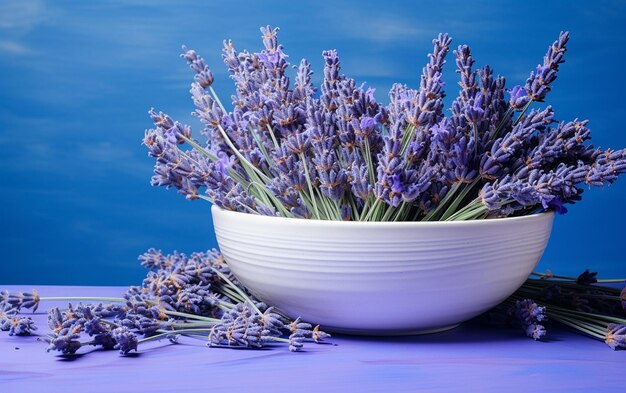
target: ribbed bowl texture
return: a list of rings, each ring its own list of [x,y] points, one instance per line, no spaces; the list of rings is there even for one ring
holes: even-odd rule
[[[520,217],[451,222],[344,222],[271,217],[228,211],[212,206],[214,228],[220,249],[233,273],[250,292],[266,303],[277,307],[292,318],[299,317],[332,332],[373,335],[430,333],[451,328],[494,307],[520,287],[539,261],[550,236],[554,216],[552,212]]]

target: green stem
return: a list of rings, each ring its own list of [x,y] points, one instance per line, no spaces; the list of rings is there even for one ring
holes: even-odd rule
[[[204,332],[206,333],[210,332],[210,329],[187,329],[179,330],[165,331],[160,329],[156,331],[161,333],[148,337],[138,340],[138,344],[144,343],[150,341],[161,339],[169,335],[175,334],[194,333]]]
[[[401,149],[399,154],[400,156],[404,156],[406,150],[414,135],[416,130],[415,126],[411,124],[408,127],[403,134],[403,137],[401,143]]]
[[[219,286],[218,290],[226,296],[232,300],[236,302],[245,302],[245,299],[240,296],[237,292],[233,291],[230,287],[224,286]]]
[[[220,320],[218,319],[200,316],[198,315],[191,314],[180,312],[166,310],[162,310],[163,313],[167,315],[173,316],[177,316],[185,318],[192,319],[200,321],[213,322],[219,322]]]
[[[306,180],[314,210],[317,216],[320,217],[319,212],[315,198],[311,181],[309,173],[308,168],[307,162],[303,153],[301,151],[299,154],[305,173]]]
[[[262,316],[263,314],[258,308],[244,292],[236,285],[225,275],[221,272],[213,267],[210,268],[214,271],[215,275],[216,274],[224,281],[234,289],[246,302],[250,304],[259,315]]]
[[[273,130],[269,124],[268,123],[267,128],[269,133],[272,140],[276,149],[277,148],[279,147],[279,144],[277,140],[273,131]]]
[[[383,200],[379,198],[377,199],[376,199],[374,203],[369,209],[367,213],[363,219],[363,221],[368,221],[370,217],[375,210],[377,210],[379,203]]]
[[[569,318],[565,318],[554,314],[548,313],[549,318],[551,318],[561,323],[583,332],[597,339],[604,340],[606,336],[606,332],[604,335],[594,330],[589,329],[577,323],[573,320]]]
[[[215,91],[212,86],[209,86],[209,89],[213,97],[220,107],[225,115],[229,114],[228,113]]]
[[[429,221],[436,218],[440,211],[445,208],[448,203],[454,196],[458,190],[461,186],[461,183],[455,183],[451,188],[444,198],[440,202],[435,209],[432,210],[427,214],[423,217],[422,221]]]
[[[243,165],[248,167],[254,171],[261,178],[265,184],[272,182],[266,175],[251,163],[244,157],[234,145],[230,138],[220,124],[218,125],[218,129],[224,140],[229,147],[233,152],[239,159],[242,164]]]
[[[479,176],[475,180],[468,184],[466,183],[462,183],[463,185],[461,186],[463,189],[459,195],[454,200],[446,210],[443,214],[439,220],[444,221],[449,217],[453,215],[458,207],[463,201],[469,193],[473,190],[476,185],[480,180]]]

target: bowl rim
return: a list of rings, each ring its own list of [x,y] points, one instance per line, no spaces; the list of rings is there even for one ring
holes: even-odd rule
[[[500,225],[505,225],[513,223],[523,223],[527,222],[549,220],[554,218],[555,211],[548,211],[522,216],[487,219],[460,221],[399,221],[395,222],[387,221],[345,221],[295,218],[276,216],[271,216],[239,212],[223,209],[216,205],[212,205],[211,210],[213,218],[217,214],[236,216],[254,222],[258,222],[277,221],[285,225],[305,225],[323,228],[328,227],[335,227],[342,226],[356,228],[360,227],[377,228],[404,227],[418,227],[422,228],[435,227],[456,227]]]

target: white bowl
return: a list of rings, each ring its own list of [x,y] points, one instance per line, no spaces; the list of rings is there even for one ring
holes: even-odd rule
[[[511,218],[454,222],[348,222],[296,219],[264,216],[227,211],[213,205],[212,211],[214,227],[220,249],[234,274],[249,291],[268,304],[277,307],[291,317],[322,325],[325,330],[356,334],[411,334],[435,332],[449,329],[497,305],[519,288],[538,263],[550,236],[554,214],[547,213]]]

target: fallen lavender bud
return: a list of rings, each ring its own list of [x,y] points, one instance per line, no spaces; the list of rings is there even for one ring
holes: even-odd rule
[[[613,350],[622,349],[626,349],[626,324],[609,324],[607,330],[605,339],[605,343]]]
[[[320,343],[324,341],[326,339],[331,337],[331,335],[321,330],[320,329],[320,325],[317,325],[313,328],[312,333],[312,338],[315,343]]]
[[[8,334],[11,336],[15,335],[20,336],[30,335],[32,331],[37,330],[33,320],[29,317],[19,317],[15,314],[14,316],[2,319],[0,316],[0,330],[9,332]]]

